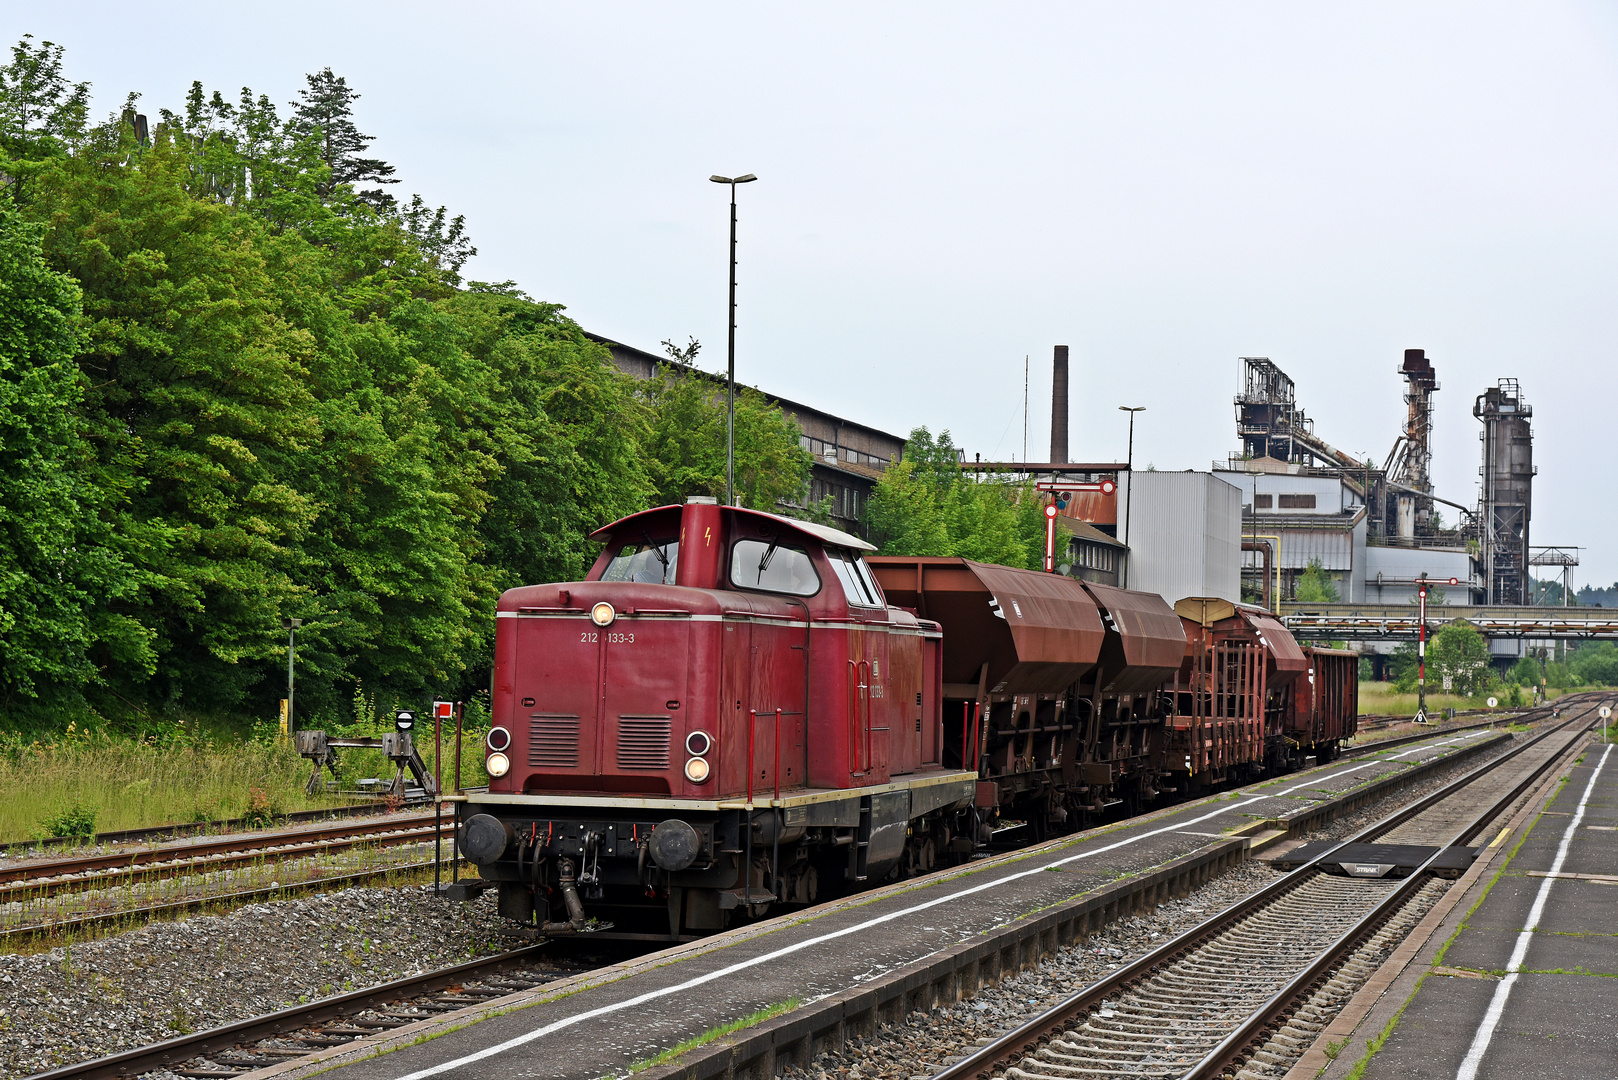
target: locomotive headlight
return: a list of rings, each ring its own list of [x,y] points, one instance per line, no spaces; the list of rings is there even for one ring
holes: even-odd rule
[[[704,757],[692,757],[685,763],[684,772],[688,780],[699,784],[705,782],[710,774],[710,766]]]
[[[495,752],[488,755],[485,762],[485,769],[490,777],[497,778],[504,776],[510,769],[510,761],[505,753]]]
[[[712,745],[711,737],[705,732],[698,729],[689,733],[686,739],[685,744],[688,754],[699,757],[707,755]]]
[[[599,627],[609,626],[616,619],[616,611],[610,603],[603,601],[595,604],[591,610],[591,618],[593,623]]]
[[[508,729],[498,726],[491,728],[486,737],[486,744],[491,751],[501,752],[507,750],[511,743],[511,735]]]

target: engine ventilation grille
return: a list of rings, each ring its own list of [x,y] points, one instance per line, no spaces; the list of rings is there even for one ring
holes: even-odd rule
[[[619,721],[617,763],[619,769],[645,769],[666,770],[670,765],[671,719],[667,716],[621,716]]]
[[[528,765],[536,767],[576,768],[579,763],[579,715],[539,714],[531,714]]]

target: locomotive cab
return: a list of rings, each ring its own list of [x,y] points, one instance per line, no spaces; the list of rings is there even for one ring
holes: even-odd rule
[[[593,535],[605,546],[584,582],[519,587],[502,595],[497,611],[488,792],[465,795],[457,808],[463,852],[499,890],[501,913],[540,935],[599,931],[680,938],[714,930],[780,903],[809,903],[846,881],[877,880],[928,867],[948,844],[953,820],[973,799],[973,776],[941,765],[939,627],[887,602],[863,558],[872,546],[852,535],[818,525],[695,499],[624,518]]]

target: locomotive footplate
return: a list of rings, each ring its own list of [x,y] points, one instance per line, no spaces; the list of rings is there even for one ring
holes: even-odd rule
[[[1459,878],[1471,865],[1479,849],[1466,847],[1448,847],[1441,850],[1433,846],[1353,843],[1331,851],[1319,865],[1323,871],[1344,876],[1370,878],[1407,877],[1434,855],[1439,855],[1430,868],[1438,877]],[[1309,862],[1331,849],[1336,841],[1316,841],[1299,846],[1269,861],[1277,868],[1290,871]]]

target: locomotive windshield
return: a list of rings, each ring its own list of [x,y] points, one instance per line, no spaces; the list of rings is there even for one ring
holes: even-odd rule
[[[812,596],[820,590],[820,580],[810,557],[804,550],[762,540],[742,539],[733,546],[730,576],[732,583],[737,587],[801,596]]]
[[[602,574],[601,581],[671,584],[675,583],[679,543],[676,538],[660,540],[647,539],[643,542],[629,542],[622,545]]]

